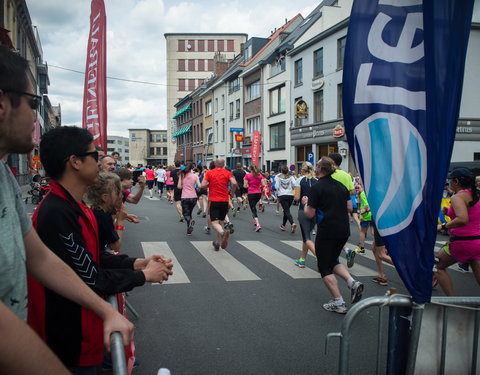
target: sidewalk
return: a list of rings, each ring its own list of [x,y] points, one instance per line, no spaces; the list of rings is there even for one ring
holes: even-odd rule
[[[28,193],[28,192],[31,188],[29,184],[24,184],[26,185],[20,185],[20,187],[22,194],[22,198],[24,199],[30,196]]]

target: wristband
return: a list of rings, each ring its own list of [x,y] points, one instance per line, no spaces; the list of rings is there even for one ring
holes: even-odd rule
[[[117,225],[113,228],[116,230],[122,230],[122,232],[125,228],[123,225]]]

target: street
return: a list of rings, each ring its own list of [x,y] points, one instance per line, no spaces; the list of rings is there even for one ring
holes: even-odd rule
[[[128,299],[140,315],[139,319],[132,319],[136,326],[135,343],[140,366],[134,369],[134,374],[154,375],[160,367],[169,368],[174,375],[193,374],[335,374],[338,367],[338,339],[332,340],[325,355],[325,338],[328,333],[339,331],[343,315],[325,311],[321,305],[329,300],[329,295],[318,274],[314,257],[308,256],[305,269],[299,269],[292,261],[300,255],[301,237],[299,228],[295,234],[280,231],[281,216],[275,215],[275,205],[266,205],[265,212],[258,214],[263,228],[260,233],[254,233],[249,209],[240,212],[232,220],[236,227],[227,251],[214,252],[211,245],[214,234],[206,235],[203,230],[206,220],[194,213],[196,225],[192,236],[186,236],[186,223],[180,223],[174,207],[165,200],[149,199],[146,194],[138,205],[127,204],[129,212],[138,215],[142,222],[138,224],[127,223],[122,252],[137,257],[158,253],[174,258],[174,274],[165,285],[145,285],[130,292]],[[367,310],[354,325],[350,363],[352,374],[371,374],[375,368],[377,308]],[[352,275],[365,284],[364,297],[383,295],[391,287],[397,288],[398,294],[407,292],[393,267],[384,265],[389,282],[388,288],[370,281],[376,272],[371,246],[372,237],[369,233],[366,255],[356,255]],[[478,287],[471,272],[462,274],[454,264],[450,269],[457,295],[478,296]],[[356,226],[351,224],[350,248],[359,240]],[[343,281],[338,282],[349,308],[350,293]],[[440,246],[448,237],[438,236],[436,246]],[[292,214],[296,220],[297,207],[292,205]],[[432,295],[444,295],[438,287]],[[28,204],[30,212],[35,207]]]

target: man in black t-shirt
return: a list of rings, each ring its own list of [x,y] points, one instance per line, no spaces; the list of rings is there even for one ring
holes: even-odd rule
[[[175,161],[175,169],[171,171],[170,177],[173,179],[174,187],[174,199],[178,215],[179,215],[179,221],[182,222],[184,221],[183,212],[182,214],[181,199],[182,189],[178,189],[178,182],[179,178],[178,174],[180,171],[180,163],[179,161]]]
[[[235,193],[237,200],[237,209],[233,208],[233,215],[235,216],[237,212],[241,210],[243,199],[243,195],[246,194],[246,190],[244,187],[244,178],[246,174],[247,173],[243,170],[241,162],[236,164],[236,168],[232,173],[236,180],[238,185],[237,189]]]
[[[307,197],[302,197],[302,202],[305,206],[304,213],[309,218],[316,217],[317,225],[317,232],[315,244],[318,268],[324,282],[333,298],[327,303],[322,306],[325,310],[343,314],[347,312],[347,308],[339,289],[335,274],[345,279],[351,292],[351,304],[361,299],[363,288],[363,284],[353,279],[344,265],[339,263],[339,256],[350,235],[349,219],[348,212],[353,211],[349,193],[343,184],[335,180],[331,176],[336,169],[332,159],[324,157],[317,163],[316,172],[319,181],[312,186]]]

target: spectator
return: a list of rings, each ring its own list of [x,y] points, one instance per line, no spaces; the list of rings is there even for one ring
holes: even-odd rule
[[[115,162],[113,158],[110,156],[106,155],[104,156],[99,158],[100,165],[100,169],[109,172],[113,172],[115,169]]]

